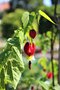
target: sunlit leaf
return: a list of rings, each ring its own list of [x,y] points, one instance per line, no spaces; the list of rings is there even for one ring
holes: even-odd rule
[[[60,90],[60,85],[57,85],[53,88],[56,90]]]
[[[41,57],[38,62],[44,69],[47,69],[47,65],[48,59],[45,57]]]
[[[46,84],[42,81],[39,82],[39,83],[44,89],[45,90],[49,90],[49,88],[47,84]]]
[[[2,90],[4,89],[3,85],[5,85],[7,83],[11,84],[14,89],[16,89],[16,88],[21,76],[21,74],[24,68],[24,62],[23,64],[22,54],[21,54],[19,46],[20,46],[19,38],[15,37],[14,38],[10,38],[8,41],[7,45],[5,49],[1,54],[0,52],[0,61],[1,63],[0,64],[1,68],[4,67],[5,72],[4,72],[2,68],[0,72],[1,78],[0,79],[1,83],[0,81],[1,85]],[[4,75],[5,74],[5,77]]]
[[[39,14],[45,18],[52,23],[55,24],[55,22],[44,12],[40,10],[39,9]]]
[[[49,31],[45,34],[51,39],[52,32],[50,31]]]
[[[29,21],[29,12],[25,12],[22,17],[22,21],[24,29],[26,27]]]

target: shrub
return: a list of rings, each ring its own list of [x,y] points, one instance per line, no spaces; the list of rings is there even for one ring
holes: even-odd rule
[[[21,25],[21,20],[20,20],[22,15],[24,11],[24,10],[21,9],[21,10],[18,9],[16,10],[12,13],[7,14],[5,15],[4,16],[2,20],[2,33],[3,37],[8,38],[12,36],[14,32],[14,30],[17,30]]]

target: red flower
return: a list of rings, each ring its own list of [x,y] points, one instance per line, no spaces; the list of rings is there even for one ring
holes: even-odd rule
[[[25,46],[24,47],[24,52],[29,56],[30,56],[34,55],[35,51],[35,44],[33,43],[26,42]]]
[[[47,78],[50,79],[53,77],[53,73],[52,72],[48,72],[47,74]]]
[[[31,38],[33,38],[34,39],[36,35],[36,31],[33,29],[31,30],[30,30],[29,34]]]

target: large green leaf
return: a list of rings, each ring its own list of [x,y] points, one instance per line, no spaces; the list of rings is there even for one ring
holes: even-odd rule
[[[20,52],[16,47],[13,46],[12,50],[13,49],[13,54],[15,54],[13,55],[17,64],[17,68],[19,66],[21,72],[24,69],[24,65],[22,60],[22,55]],[[14,55],[15,55],[15,56]]]
[[[21,72],[17,66],[13,66],[13,64],[10,60],[8,63],[8,65],[9,65],[7,69],[7,72],[8,76],[7,78],[6,76],[7,82],[11,84],[14,89],[16,89],[16,87],[19,81],[21,76]],[[9,78],[9,82],[8,79],[7,79],[8,77]]]
[[[45,18],[52,23],[55,24],[55,22],[44,12],[40,10],[39,9],[39,14]]]
[[[0,63],[1,69],[0,69],[0,84],[2,85],[0,86],[2,88],[2,90],[6,88],[4,86],[6,84],[10,83],[15,90],[20,79],[21,76],[21,74],[24,68],[24,63],[23,63],[22,55],[20,51],[19,45],[20,46],[19,38],[18,37],[11,38],[8,40],[7,46],[6,46],[5,50],[2,53],[0,53],[0,61],[1,63]],[[3,70],[2,68],[4,67],[4,71]],[[5,72],[4,71],[5,71]],[[5,76],[4,76],[5,75]],[[3,84],[2,84],[3,83]]]
[[[29,21],[29,12],[24,12],[23,17],[22,15],[22,20],[23,26],[25,29]]]
[[[20,43],[17,42],[19,42],[19,38],[17,37],[12,38],[14,39],[9,38],[7,42],[8,42],[9,45],[14,46],[16,46],[20,51]]]

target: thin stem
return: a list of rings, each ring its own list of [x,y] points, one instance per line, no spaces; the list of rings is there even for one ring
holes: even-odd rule
[[[58,0],[55,0],[55,5],[54,12],[54,16],[56,16],[56,12]]]
[[[53,31],[51,37],[52,37],[51,40],[51,58],[52,70],[53,75],[52,82],[53,87],[54,85],[54,70],[53,59],[53,47],[54,43],[53,36]]]

